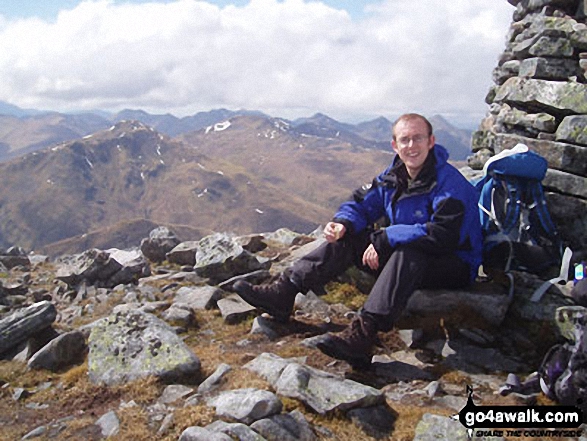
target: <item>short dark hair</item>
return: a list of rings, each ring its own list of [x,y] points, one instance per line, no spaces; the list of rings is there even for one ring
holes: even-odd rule
[[[392,127],[392,136],[395,141],[395,129],[398,123],[404,121],[408,121],[416,119],[422,120],[426,125],[428,129],[428,136],[430,137],[433,133],[433,128],[431,124],[428,119],[421,115],[416,113],[409,113],[401,115],[393,124]]]

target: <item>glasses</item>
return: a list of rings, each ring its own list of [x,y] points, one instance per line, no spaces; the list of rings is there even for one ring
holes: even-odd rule
[[[397,142],[400,146],[405,147],[409,146],[411,142],[415,145],[417,145],[421,144],[429,139],[429,136],[425,135],[416,135],[412,137],[403,137],[398,139]]]

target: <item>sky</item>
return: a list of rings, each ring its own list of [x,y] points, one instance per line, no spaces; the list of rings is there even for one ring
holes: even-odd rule
[[[219,108],[259,110],[272,116],[292,119],[322,112],[343,122],[361,122],[381,116],[391,118],[407,111],[479,122],[488,111],[484,99],[492,83],[492,71],[503,51],[514,8],[505,0],[102,0],[0,0],[0,100],[25,108],[71,112],[98,110],[114,112],[124,109],[141,109],[156,114],[170,113],[179,117]]]

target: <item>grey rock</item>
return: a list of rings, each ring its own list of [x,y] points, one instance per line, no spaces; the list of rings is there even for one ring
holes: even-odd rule
[[[318,438],[301,412],[294,411],[288,414],[280,414],[259,420],[251,424],[251,428],[257,432],[268,441],[313,441],[318,439]]]
[[[17,267],[22,267],[26,269],[31,268],[31,263],[29,258],[25,255],[0,255],[0,262],[5,268],[10,269]]]
[[[362,429],[368,435],[376,439],[382,439],[388,437],[393,430],[396,418],[389,407],[381,405],[377,406],[355,409],[350,410],[347,415],[355,425]]]
[[[176,334],[169,325],[152,315],[138,311],[113,314],[93,324],[89,339],[88,371],[90,380],[94,383],[103,383],[109,385],[131,381],[152,375],[167,381],[194,382],[200,379],[200,360]]]
[[[194,388],[188,386],[182,385],[168,385],[164,390],[161,396],[158,400],[158,403],[165,404],[172,404],[188,396],[194,392]]]
[[[206,237],[199,241],[196,256],[196,263],[194,268],[197,275],[211,279],[215,283],[219,283],[240,274],[245,274],[256,270],[263,269],[264,265],[259,261],[255,255],[245,250],[242,246],[238,244],[235,238],[225,233],[217,233]]]
[[[396,383],[402,381],[428,380],[432,380],[436,377],[432,373],[417,366],[399,361],[389,360],[391,361],[385,361],[382,360],[373,362],[372,367],[378,379],[387,383]]]
[[[71,287],[76,287],[83,283],[99,287],[112,288],[120,284],[126,284],[135,282],[140,278],[150,276],[150,266],[141,253],[136,250],[123,250],[113,249],[106,251],[92,249],[80,254],[72,256],[66,256],[58,260],[56,278],[66,283]]]
[[[65,367],[70,366],[83,360],[87,347],[84,335],[81,331],[72,331],[63,334],[52,340],[32,356],[28,362],[28,367],[32,369],[46,369],[50,371],[55,372]]]
[[[297,239],[299,239],[301,235],[298,233],[286,228],[281,228],[273,232],[269,232],[262,235],[265,239],[281,243],[288,246],[292,245]]]
[[[223,363],[221,363],[217,368],[213,374],[212,374],[201,383],[198,388],[198,393],[203,394],[207,393],[219,387],[222,381],[225,377],[232,369],[230,365]]]
[[[178,264],[179,265],[189,265],[193,266],[196,262],[196,254],[198,245],[198,241],[187,241],[179,244],[166,254],[166,257],[169,262]]]
[[[587,113],[587,85],[579,83],[570,82],[539,80],[514,77],[507,80],[498,90],[495,99],[496,102],[505,102],[511,105],[518,106],[525,106],[540,109],[555,116],[565,116],[571,113],[575,113],[580,114]]]
[[[558,127],[556,134],[556,140],[566,142],[587,146],[587,115],[575,115],[571,116],[565,117]]]
[[[174,297],[174,302],[186,304],[196,310],[211,309],[217,307],[217,301],[224,297],[226,293],[217,287],[208,285],[207,286],[197,287],[190,287],[186,286],[179,288]]]
[[[157,432],[158,437],[162,437],[166,435],[172,427],[174,422],[174,415],[175,414],[171,413],[165,416]]]
[[[43,329],[28,338],[23,350],[13,357],[13,360],[25,363],[36,353],[60,335],[52,326]],[[18,346],[22,346],[25,343],[22,343]]]
[[[522,61],[519,68],[519,76],[523,77],[548,80],[567,80],[569,77],[579,75],[579,70],[576,61],[571,59],[534,57],[532,58],[527,58]]]
[[[537,134],[539,132],[554,132],[556,128],[556,121],[555,117],[546,113],[533,113],[531,114],[524,111],[512,108],[508,105],[504,105],[501,110],[496,119],[496,123],[504,127],[505,131],[510,130],[516,127],[522,127],[529,131]]]
[[[249,316],[253,312],[257,309],[250,305],[237,295],[236,294],[232,294],[218,301],[217,304],[222,316],[226,322],[230,324],[235,323]]]
[[[553,188],[564,194],[578,197],[582,199],[587,199],[587,177],[579,176],[569,173],[557,170],[549,169],[543,181],[543,185],[548,188]]]
[[[23,308],[0,320],[0,354],[5,352],[16,346],[30,337],[51,326],[56,319],[57,313],[55,306],[51,303],[47,301],[43,301],[34,304],[26,308]]]
[[[551,192],[546,192],[546,198],[551,216],[557,227],[563,241],[568,244],[574,250],[582,250],[587,249],[587,200]],[[568,214],[573,212],[574,216]]]
[[[208,406],[215,407],[217,416],[232,418],[238,421],[246,424],[250,424],[255,421],[281,412],[283,405],[276,395],[269,391],[250,388],[220,392],[217,396],[209,398],[207,401]]]
[[[240,441],[267,441],[261,435],[245,424],[239,423],[228,423],[222,420],[218,420],[206,426],[206,429],[212,432],[220,432]]]
[[[223,433],[219,432],[213,432],[207,429],[197,426],[189,427],[183,431],[178,441],[232,441],[231,437]]]
[[[467,431],[461,423],[448,417],[426,413],[418,423],[416,427],[414,441],[431,441],[441,439],[459,441],[467,441],[468,439]]]
[[[122,265],[111,257],[107,252],[96,249],[92,249],[77,255],[65,257],[61,259],[57,262],[58,266],[56,274],[56,278],[66,283],[71,287],[75,287],[84,281],[89,284],[93,284],[98,281],[107,280],[116,273],[122,269]]]
[[[277,339],[281,335],[277,332],[276,327],[277,326],[275,320],[268,319],[262,316],[257,316],[254,320],[251,329],[250,334],[261,334],[272,340]]]
[[[112,436],[116,436],[120,429],[120,421],[118,417],[114,411],[110,411],[98,419],[96,423],[101,429],[102,435],[107,438]]]
[[[244,368],[251,370],[267,380],[274,386],[278,394],[298,399],[306,404],[319,413],[323,414],[337,409],[345,410],[357,407],[368,407],[379,403],[383,399],[381,392],[371,387],[349,380],[340,378],[336,376],[290,360],[283,359],[272,354],[264,353],[245,365]]]
[[[45,426],[39,426],[23,436],[20,440],[24,440],[33,439],[42,436],[47,432],[47,427]]]
[[[505,355],[498,348],[483,348],[462,339],[448,341],[446,348],[442,350],[445,358],[442,362],[443,366],[458,370],[492,373],[497,371],[508,372],[523,372],[529,368],[528,364],[520,358],[516,358]]]
[[[113,287],[122,284],[127,284],[135,282],[141,278],[151,276],[151,269],[149,264],[144,255],[138,250],[121,250],[113,248],[107,250],[111,258],[122,265],[122,269],[112,276],[108,282],[108,287]]]
[[[178,245],[180,244],[180,241],[174,233],[166,227],[160,226],[150,232],[149,237],[142,240],[140,245],[140,249],[147,259],[154,262],[162,262],[167,258],[167,253],[174,249]]]
[[[264,249],[268,246],[263,235],[253,234],[252,235],[240,236],[235,239],[236,243],[243,247],[243,249],[252,253],[257,253]]]
[[[174,304],[164,312],[161,316],[161,318],[172,325],[179,326],[186,330],[196,325],[196,318],[194,314],[192,309],[187,305],[179,304]]]
[[[499,84],[503,84],[507,79],[518,75],[520,68],[520,60],[511,60],[506,62],[494,69],[493,74],[493,79],[495,83]]]
[[[416,290],[409,300],[405,312],[398,321],[397,326],[401,328],[411,329],[416,328],[428,328],[437,323],[442,319],[447,323],[457,325],[465,323],[472,326],[480,326],[484,324],[488,326],[498,326],[503,322],[510,303],[507,293],[503,292],[484,291],[489,288],[481,284],[476,284],[469,290]]]

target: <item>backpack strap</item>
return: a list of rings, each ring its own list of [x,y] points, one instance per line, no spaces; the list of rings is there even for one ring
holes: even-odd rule
[[[502,228],[503,232],[511,237],[512,231],[516,224],[518,219],[519,219],[522,208],[522,197],[523,189],[521,186],[519,181],[514,177],[504,177],[500,180],[506,192],[507,197],[509,201],[507,205]]]
[[[571,249],[567,247],[564,252],[561,265],[561,269],[558,277],[553,278],[548,281],[544,282],[533,294],[530,300],[533,302],[539,302],[544,294],[550,287],[552,285],[561,282],[567,282],[568,278],[570,263],[572,255]]]

